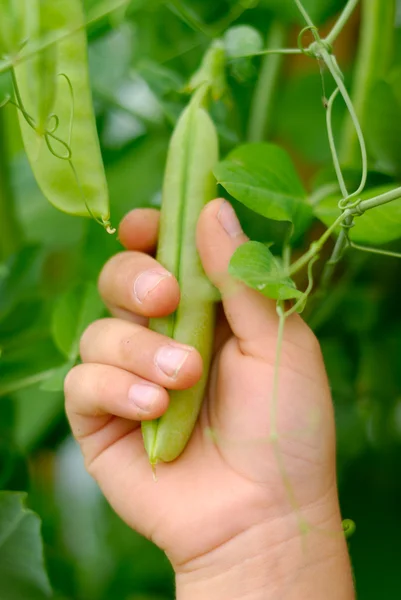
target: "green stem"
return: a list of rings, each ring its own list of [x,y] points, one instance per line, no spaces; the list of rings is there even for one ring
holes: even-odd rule
[[[349,0],[343,11],[329,35],[327,36],[325,41],[329,44],[332,45],[340,34],[347,23],[360,0]]]
[[[319,259],[319,255],[315,255],[310,261],[308,267],[308,285],[305,291],[293,307],[286,312],[285,315],[287,318],[291,316],[295,313],[300,309],[305,307],[305,304],[313,289],[314,282],[313,275],[313,269],[314,265]]]
[[[315,26],[313,22],[305,8],[303,6],[301,2],[301,0],[294,0],[294,1],[303,17],[309,27],[313,27],[314,28]]]
[[[167,7],[175,14],[181,18],[187,25],[195,31],[201,32],[203,34],[207,37],[212,37],[211,31],[204,25],[193,11],[186,7],[178,0],[170,0],[167,3]]]
[[[363,130],[369,118],[368,111],[368,101],[370,90],[375,82],[386,75],[392,58],[394,38],[395,8],[395,0],[362,0],[362,15],[361,38],[353,82],[352,102]],[[352,165],[357,162],[357,141],[353,124],[348,117],[344,127],[341,152],[341,162]]]
[[[289,271],[288,275],[293,276],[308,264],[315,256],[319,254],[325,244],[331,236],[337,227],[345,221],[350,218],[350,213],[347,208],[326,231],[319,240],[311,244],[310,249],[297,261],[292,265]]]
[[[240,58],[252,58],[261,56],[276,55],[292,56],[293,55],[300,55],[303,53],[301,49],[297,48],[273,48],[271,49],[265,49],[260,51],[254,52],[249,52],[242,54],[236,55],[235,59],[231,59],[227,62],[232,62]]]
[[[351,241],[350,240],[349,244],[351,248],[361,251],[369,253],[395,258],[401,258],[401,253],[378,248],[371,247],[357,244]]]
[[[348,199],[361,193],[365,187],[367,178],[368,168],[368,159],[366,146],[361,125],[352,100],[343,81],[342,74],[334,57],[330,55],[326,49],[322,48],[320,52],[323,59],[332,76],[333,77],[347,107],[351,122],[361,156],[362,164],[362,176],[360,185],[357,190],[348,197]]]
[[[262,64],[259,81],[256,87],[252,103],[248,134],[248,140],[251,142],[259,142],[264,140],[269,134],[272,120],[272,106],[283,60],[283,54],[266,54]],[[271,50],[282,47],[285,43],[287,35],[286,27],[281,23],[277,21],[271,25],[268,36],[266,50]]]
[[[270,412],[270,441],[274,443],[278,441],[278,402],[279,386],[280,366],[284,336],[284,331],[286,320],[286,315],[281,304],[278,307],[279,324],[277,338],[275,364],[273,385],[272,398]]]
[[[336,266],[341,259],[344,253],[348,243],[347,235],[344,229],[342,229],[335,245],[334,250],[330,259],[326,264],[323,272],[320,285],[321,285],[321,291],[327,290],[329,284],[334,273]],[[353,217],[349,217],[345,224],[349,227],[352,225]]]
[[[354,219],[354,217],[363,215],[367,211],[394,201],[401,197],[401,188],[396,188],[396,189],[386,193],[361,202],[354,208],[349,208],[344,214],[348,213],[348,216],[345,220],[345,226],[349,228],[351,227]],[[346,232],[343,228],[338,238],[332,255],[330,259],[326,264],[325,268],[322,275],[321,284],[322,290],[327,289],[334,272],[336,266],[341,259],[349,243],[348,237]]]
[[[401,186],[391,191],[367,200],[360,202],[355,211],[355,215],[357,216],[369,210],[386,204],[392,202],[401,198]]]
[[[0,111],[0,261],[4,261],[9,256],[18,250],[22,236],[17,217],[10,182],[9,165],[5,133],[5,109]]]

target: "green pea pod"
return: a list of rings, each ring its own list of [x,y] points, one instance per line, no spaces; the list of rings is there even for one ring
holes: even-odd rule
[[[32,106],[32,111],[30,115],[34,120],[36,131],[41,136],[45,135],[49,119],[52,113],[56,97],[57,73],[57,61],[58,47],[56,43],[34,54],[29,61],[29,68],[27,74],[27,85]],[[25,20],[26,38],[34,42],[44,41],[48,35],[53,33],[64,24],[60,21],[57,9],[58,3],[53,0],[28,0],[25,11]]]
[[[201,88],[194,96],[189,106],[180,117],[170,143],[164,184],[157,260],[178,278],[181,291],[181,300],[177,312],[168,318],[151,320],[150,328],[181,343],[193,346],[200,352],[204,362],[203,376],[195,386],[188,390],[170,392],[170,407],[159,420],[143,423],[142,428],[145,445],[151,464],[173,461],[181,454],[188,442],[198,417],[207,382],[212,349],[214,326],[214,308],[212,288],[204,273],[196,248],[195,234],[197,222],[202,209],[207,202],[216,197],[216,183],[212,173],[218,159],[218,138],[215,126],[202,104],[205,91]]]
[[[18,53],[24,41],[24,37],[25,33],[24,28],[25,18],[24,14],[25,4],[25,0],[0,0],[0,57],[6,55],[13,56]]]
[[[33,39],[39,34],[50,39],[60,30],[66,34],[45,52],[18,62],[14,69],[17,102],[20,106],[19,119],[25,149],[36,179],[46,198],[57,208],[70,214],[81,216],[92,216],[107,226],[109,222],[109,202],[107,185],[97,132],[89,80],[87,48],[83,8],[80,0],[29,0],[32,4],[30,10],[26,12],[26,26]],[[20,56],[29,53],[29,39]]]

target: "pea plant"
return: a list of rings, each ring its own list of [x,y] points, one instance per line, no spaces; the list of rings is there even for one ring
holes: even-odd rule
[[[400,140],[401,72],[397,66],[401,45],[396,24],[400,7],[396,0],[247,0],[223,2],[219,9],[209,2],[102,0],[0,0],[0,403],[0,417],[6,423],[0,447],[2,489],[21,490],[17,473],[24,454],[39,445],[41,433],[32,435],[29,426],[17,445],[14,434],[16,407],[26,405],[27,394],[57,398],[55,414],[46,409],[40,427],[51,433],[51,418],[61,416],[63,377],[79,360],[79,338],[89,323],[105,314],[94,284],[102,263],[120,249],[115,235],[117,219],[132,205],[161,205],[161,220],[157,259],[177,277],[183,298],[176,313],[165,319],[151,319],[151,329],[197,348],[205,361],[202,380],[190,390],[171,393],[170,408],[160,420],[143,424],[143,439],[152,466],[176,460],[185,449],[197,420],[208,379],[215,322],[216,292],[204,275],[196,249],[194,231],[203,206],[222,192],[234,205],[250,241],[236,250],[229,267],[231,277],[276,302],[279,325],[267,442],[274,447],[293,509],[298,512],[296,497],[281,457],[278,418],[281,356],[286,321],[299,312],[320,335],[359,274],[370,265],[398,264],[401,233]],[[52,594],[43,559],[38,516],[27,508],[23,493],[1,491],[0,500],[0,594],[7,598],[43,597]],[[27,189],[20,180],[22,171],[18,158],[22,149],[30,166],[29,194],[80,220],[47,213],[54,222],[52,243],[46,244],[50,231],[32,222],[21,201]],[[304,85],[282,119],[279,106],[284,82],[290,71],[309,69],[313,74],[313,90]],[[351,74],[342,45],[360,17],[361,25],[354,67]],[[24,543],[32,544],[31,578],[22,584],[17,576],[25,567],[19,551]],[[143,93],[154,102],[154,114],[126,99],[127,80],[133,95]],[[53,250],[66,227],[65,250]],[[174,40],[165,39],[164,21],[168,20]],[[141,199],[122,199],[135,186]],[[129,120],[129,127],[118,127],[115,115]],[[366,382],[367,362],[362,361],[360,381]],[[353,522],[345,521],[345,534],[354,532]],[[12,533],[6,533],[10,521],[18,523]],[[5,566],[8,560],[17,566],[12,572]],[[43,277],[52,268],[59,274]],[[103,36],[113,41],[102,47]],[[15,444],[24,451],[9,452]],[[320,149],[313,152],[314,136]],[[318,114],[319,131],[313,126]],[[141,60],[133,59],[133,47]]]

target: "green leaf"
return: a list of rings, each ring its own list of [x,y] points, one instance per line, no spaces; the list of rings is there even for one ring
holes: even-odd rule
[[[50,597],[51,589],[44,565],[43,548],[40,532],[40,518],[34,513],[25,507],[26,494],[7,492],[0,492],[0,597],[9,600],[40,600]]]
[[[388,243],[401,238],[401,199],[395,201],[367,211],[363,216],[355,218],[355,227],[350,230],[350,239],[356,243],[361,243],[373,245],[380,245]],[[316,217],[329,227],[337,219],[340,214],[338,203],[341,198],[340,194],[331,195],[322,200],[315,208],[315,213]],[[395,185],[369,189],[361,194],[360,199],[366,200],[393,190]]]
[[[65,405],[63,393],[52,393],[48,390],[44,391],[38,385],[28,388],[23,388],[13,394],[13,401],[15,408],[16,415],[15,422],[15,443],[18,449],[24,454],[30,453],[50,435],[62,425],[64,430],[65,424]]]
[[[20,336],[14,344],[10,344],[1,349],[0,362],[0,397],[10,394],[43,381],[53,375],[56,369],[63,365],[65,361],[59,353],[52,340],[46,331],[32,331]]]
[[[302,294],[297,290],[294,282],[283,274],[278,261],[270,251],[264,244],[257,242],[248,242],[237,249],[232,258],[229,267],[229,272],[232,276],[241,281],[251,288],[257,290],[267,297],[276,300],[286,300],[299,298]]]
[[[12,256],[4,263],[0,264],[0,320],[4,318],[15,306],[16,304],[37,293],[41,270],[44,256],[39,247],[35,246],[28,246],[23,248],[20,252]]]
[[[70,361],[56,370],[54,372],[51,377],[50,377],[43,382],[40,387],[41,390],[51,392],[62,392],[64,389],[64,381],[69,371],[74,367],[75,361]]]
[[[52,320],[52,332],[54,341],[56,345],[69,361],[75,362],[79,355],[79,342],[82,335],[86,328],[94,321],[99,318],[104,314],[105,310],[104,306],[100,298],[95,284],[91,282],[86,284],[80,285],[64,294],[57,303],[54,310]]]
[[[0,488],[3,490],[13,472],[15,465],[14,430],[15,420],[15,407],[10,398],[3,398],[0,403]]]
[[[289,156],[284,150],[274,144],[256,143],[241,146],[230,153],[226,159],[218,164],[214,171],[217,181],[236,199],[255,212],[267,218],[279,221],[286,221],[292,223],[296,234],[300,235],[306,231],[312,219],[312,208],[307,204],[306,193]]]
[[[228,29],[223,38],[224,43],[227,55],[230,58],[236,58],[258,53],[263,49],[264,44],[263,39],[259,31],[252,27],[245,25],[240,25]]]

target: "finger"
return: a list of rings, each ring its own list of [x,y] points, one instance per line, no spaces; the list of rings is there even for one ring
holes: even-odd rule
[[[211,280],[221,292],[223,304],[228,321],[234,334],[243,345],[247,347],[256,341],[271,335],[277,330],[278,319],[275,302],[269,299],[239,283],[234,282],[227,272],[231,258],[236,249],[248,241],[230,204],[223,200],[215,200],[207,205],[202,213],[198,224],[197,235],[198,248],[205,271]]]
[[[148,255],[136,252],[124,252],[114,256],[108,261],[103,269],[99,278],[99,291],[104,301],[114,314],[118,314],[118,311],[123,311],[144,317],[164,317],[175,311],[178,305],[180,297],[179,285],[176,279],[154,259]]]
[[[273,356],[275,340],[277,336],[278,318],[275,301],[270,299],[238,282],[234,281],[228,274],[229,263],[236,249],[248,241],[230,204],[222,199],[211,201],[204,209],[199,220],[197,232],[197,238],[198,248],[205,271],[211,280],[221,292],[225,313],[230,326],[240,345],[241,351],[270,360]],[[318,344],[313,333],[299,315],[294,314],[286,321],[285,339],[308,350],[315,351]],[[274,343],[267,344],[266,340],[270,340]]]
[[[84,362],[111,365],[135,374],[151,382],[167,388],[176,390],[187,389],[198,382],[202,374],[202,359],[197,350],[191,347],[179,344],[168,338],[138,325],[115,319],[105,319],[91,324],[82,337],[81,342],[81,357]]]
[[[91,364],[81,364],[72,369],[67,376],[64,385],[66,400],[66,409],[74,435],[81,438],[91,434],[99,429],[102,421],[108,422],[111,415],[134,421],[150,420],[159,418],[167,409],[169,399],[168,392],[163,388],[128,372],[109,365]]]
[[[159,221],[159,211],[155,209],[135,209],[126,215],[119,226],[119,238],[122,244],[129,250],[133,250],[148,253],[150,254],[154,252],[157,244]]]

